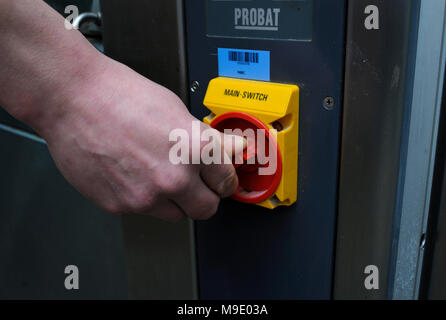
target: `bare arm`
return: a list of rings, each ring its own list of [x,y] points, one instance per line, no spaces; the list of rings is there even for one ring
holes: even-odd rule
[[[174,165],[168,160],[169,147],[169,133],[177,127],[190,131],[193,118],[178,97],[170,91],[139,75],[125,66],[102,55],[77,31],[64,29],[64,19],[41,0],[0,0],[0,105],[16,118],[28,124],[46,140],[51,153],[58,167],[67,179],[83,194],[105,209],[113,213],[135,213],[155,215],[164,219],[177,220],[186,215],[198,219],[208,218],[215,213],[220,198],[230,195],[238,184],[233,165]]]

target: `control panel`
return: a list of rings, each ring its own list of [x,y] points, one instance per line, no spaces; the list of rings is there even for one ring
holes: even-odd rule
[[[233,159],[240,182],[239,188],[231,198],[222,200],[216,215],[211,220],[195,223],[200,298],[206,299],[268,299],[331,298],[337,205],[344,67],[346,0],[217,0],[185,1],[188,71],[190,87],[190,106],[192,114],[218,130],[246,132],[248,146],[242,155]]]
[[[232,198],[241,202],[251,203],[271,209],[284,205],[288,206],[296,202],[297,194],[298,144],[299,103],[299,86],[293,85],[220,77],[210,81],[203,104],[210,110],[211,114],[204,118],[204,122],[222,132],[238,134],[244,137],[247,141],[247,147],[241,159],[235,159],[234,163],[239,180],[239,186]]]

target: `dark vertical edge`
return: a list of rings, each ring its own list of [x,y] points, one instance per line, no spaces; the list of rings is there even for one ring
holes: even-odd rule
[[[432,188],[429,215],[426,235],[425,238],[425,248],[420,285],[420,290],[419,299],[446,299],[446,276],[444,271],[446,270],[446,171],[446,97],[444,93],[446,89],[446,82],[444,82],[438,137]]]
[[[389,269],[391,261],[394,214],[396,205],[399,179],[400,149],[406,100],[412,7],[413,1],[354,0],[348,3],[343,123],[340,174],[339,204],[334,287],[334,299],[388,299]],[[380,283],[379,290],[366,290],[364,284],[364,268],[368,265],[376,265],[379,269]],[[364,26],[365,15],[364,10],[369,5],[376,5],[380,11],[380,30],[366,30]]]
[[[335,228],[333,238],[333,257],[332,268],[332,280],[333,278],[331,289],[331,297],[333,300],[335,293],[335,287],[334,282],[336,272],[336,268],[335,268],[337,247],[336,245],[337,241],[338,223],[338,210],[336,210],[335,221]],[[348,8],[349,8],[348,4],[348,0],[344,2],[344,23],[343,27],[344,31],[344,47],[343,56],[345,57],[346,52],[347,32],[347,26]],[[340,176],[339,171],[340,173],[341,157],[341,152],[339,152],[338,157],[338,174],[337,179],[340,180]],[[345,85],[345,59],[344,59],[342,67],[344,71],[342,78],[343,80],[341,85],[343,89]],[[336,208],[339,209],[339,185],[336,192]],[[339,116],[340,118],[340,125],[342,128],[342,120],[344,111],[342,107]],[[343,130],[339,129],[339,139],[340,143],[339,144],[342,148],[342,131]],[[344,98],[342,95],[341,98],[340,105],[343,106],[344,102]]]

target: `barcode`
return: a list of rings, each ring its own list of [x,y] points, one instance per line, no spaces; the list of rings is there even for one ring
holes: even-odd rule
[[[234,61],[240,63],[238,64],[242,64],[259,63],[259,53],[257,52],[253,52],[233,51],[228,51],[229,61]]]

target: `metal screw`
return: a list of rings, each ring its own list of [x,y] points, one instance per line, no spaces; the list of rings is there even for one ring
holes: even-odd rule
[[[199,90],[200,85],[198,81],[193,81],[190,88],[191,92],[194,93]]]
[[[283,130],[283,126],[280,122],[276,121],[272,123],[272,127],[279,132]]]
[[[326,97],[323,101],[323,105],[326,110],[332,110],[333,106],[334,108],[335,102],[334,98],[329,96],[330,97]]]

